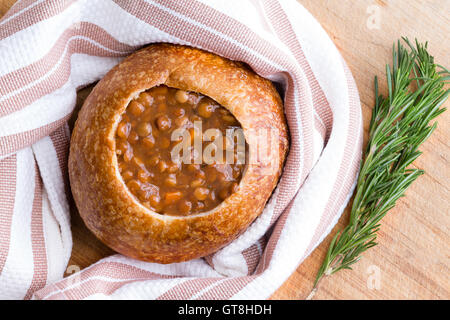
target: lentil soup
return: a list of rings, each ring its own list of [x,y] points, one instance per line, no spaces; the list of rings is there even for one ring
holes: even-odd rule
[[[212,99],[195,92],[190,92],[161,85],[143,92],[130,102],[121,118],[116,131],[116,151],[119,168],[122,178],[129,190],[143,205],[160,214],[182,216],[209,211],[214,208],[238,189],[246,163],[237,161],[239,151],[234,140],[226,136],[231,130],[242,129],[235,117],[225,108]],[[217,130],[224,138],[220,140],[219,148],[213,148],[212,155],[216,152],[232,152],[233,164],[228,161],[195,160],[198,155],[194,146],[195,135],[202,135],[210,129]],[[180,139],[172,139],[175,130],[184,129],[190,138],[188,161],[173,160],[172,151],[178,144],[187,142]],[[216,140],[215,136],[207,141],[201,140],[202,150],[206,150]],[[199,122],[201,126],[195,126]],[[212,146],[217,146],[217,142]]]

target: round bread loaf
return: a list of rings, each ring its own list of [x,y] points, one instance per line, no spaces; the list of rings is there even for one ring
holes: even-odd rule
[[[80,214],[89,229],[104,243],[118,252],[130,257],[150,262],[165,263],[180,262],[209,255],[227,244],[241,234],[262,211],[277,184],[288,149],[288,134],[281,99],[271,82],[257,75],[247,66],[205,51],[185,46],[165,44],[153,44],[132,54],[112,69],[95,87],[86,100],[79,114],[72,134],[69,161],[69,173],[72,193]],[[140,94],[158,86],[179,89],[178,100],[184,103],[187,99],[184,92],[191,92],[211,99],[224,108],[237,120],[245,136],[247,151],[245,167],[230,194],[217,205],[207,211],[176,215],[159,212],[139,199],[126,182],[126,174],[121,170],[117,134],[122,135],[122,128],[117,129],[130,103],[138,98]],[[166,128],[166,122],[160,120],[160,114],[154,130]],[[194,193],[187,189],[181,196],[190,199]],[[201,200],[205,195],[197,189],[194,196]],[[210,114],[199,108],[200,118]],[[214,193],[213,186],[206,186],[210,193]],[[259,157],[261,150],[269,153],[265,156]],[[142,131],[149,131],[151,127],[143,127]],[[159,143],[159,138],[155,135],[155,144]],[[143,138],[135,136],[136,141]]]

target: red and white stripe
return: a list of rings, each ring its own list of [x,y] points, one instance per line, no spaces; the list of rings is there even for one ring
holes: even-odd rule
[[[293,0],[242,1],[231,7],[222,1],[126,0],[65,0],[21,0],[0,21],[0,47],[8,49],[0,51],[0,60],[8,62],[0,65],[0,297],[50,299],[133,298],[162,299],[205,299],[268,298],[330,231],[340,215],[352,192],[359,167],[362,139],[360,106],[357,90],[350,72],[326,33],[309,13]],[[104,259],[76,274],[62,280],[70,255],[72,242],[69,221],[67,165],[68,144],[70,136],[66,123],[75,105],[76,89],[99,79],[124,56],[144,45],[153,42],[167,42],[185,44],[201,48],[235,60],[245,61],[260,75],[277,82],[283,90],[285,110],[291,137],[290,150],[281,180],[262,214],[241,236],[224,248],[209,257],[178,264],[162,265],[140,262],[117,255]]]

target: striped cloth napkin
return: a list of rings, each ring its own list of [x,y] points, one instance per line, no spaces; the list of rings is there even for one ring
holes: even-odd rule
[[[358,93],[350,71],[330,39],[315,19],[294,0],[200,0],[23,0],[17,2],[0,21],[0,298],[15,299],[74,299],[97,298],[124,299],[128,298],[159,299],[266,299],[276,290],[323,239],[335,224],[348,201],[355,184],[361,155],[362,123]],[[247,62],[258,74],[277,83],[284,96],[285,109],[291,137],[290,152],[279,184],[261,216],[235,241],[207,258],[167,265],[140,262],[120,255],[108,257],[69,277],[63,278],[70,257],[72,244],[68,201],[70,194],[67,178],[67,156],[70,133],[67,124],[76,103],[76,90],[101,78],[124,57],[141,47],[154,42],[179,43],[201,48],[231,59]]]

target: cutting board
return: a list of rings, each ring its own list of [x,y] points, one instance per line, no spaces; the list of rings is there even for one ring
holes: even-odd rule
[[[315,299],[450,299],[449,255],[450,233],[450,205],[449,200],[450,160],[450,110],[439,117],[439,127],[421,148],[424,153],[413,165],[418,168],[424,169],[426,173],[408,189],[406,194],[382,221],[377,246],[368,251],[352,270],[341,271],[323,279],[314,295],[310,295],[315,275],[325,254],[332,236],[348,222],[348,207],[334,230],[297,269],[273,295],[271,299],[304,299],[308,297]],[[439,63],[450,68],[450,0],[421,1],[383,1],[299,0],[317,19],[329,34],[347,62],[354,76],[359,90],[364,120],[365,140],[374,100],[373,79],[376,74],[384,81],[384,67],[391,59],[392,43],[402,36],[429,42],[429,49]],[[68,270],[82,269],[114,252],[96,239],[86,228],[72,203],[73,250]],[[0,17],[13,4],[15,0],[0,0]],[[79,92],[77,103],[79,107],[92,88],[88,87]],[[386,85],[381,85],[381,92],[386,91]],[[450,101],[445,105],[450,108]]]

